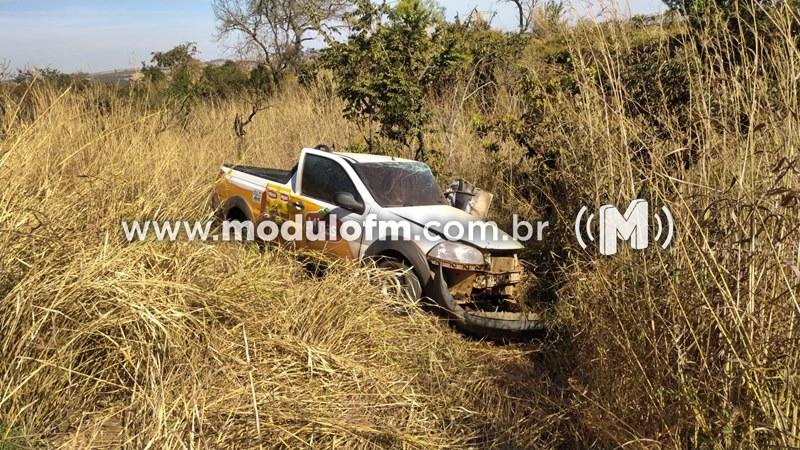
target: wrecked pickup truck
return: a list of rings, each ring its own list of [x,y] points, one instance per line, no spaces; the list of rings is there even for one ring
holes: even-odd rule
[[[524,247],[492,222],[486,222],[466,212],[474,202],[460,201],[462,209],[452,206],[440,189],[429,167],[421,162],[385,156],[331,152],[327,146],[302,149],[297,165],[287,171],[247,166],[222,165],[212,196],[212,205],[223,220],[282,223],[288,220],[301,221],[314,227],[334,217],[336,228],[348,223],[362,229],[381,221],[405,226],[361,233],[357,239],[345,239],[339,234],[328,231],[323,239],[299,238],[294,245],[363,261],[374,261],[378,267],[395,270],[394,288],[414,299],[433,300],[441,311],[462,331],[485,337],[511,337],[542,329],[542,323],[518,301],[518,288],[524,274],[517,255]],[[480,236],[452,239],[445,228],[454,222],[464,228],[477,225],[486,229]],[[452,191],[451,200],[463,200],[464,196]]]

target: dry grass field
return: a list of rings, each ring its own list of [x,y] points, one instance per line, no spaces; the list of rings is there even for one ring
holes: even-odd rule
[[[183,124],[170,123],[170,113],[141,97],[112,95],[101,85],[60,89],[37,82],[5,97],[5,111],[0,122],[0,436],[0,447],[126,448],[787,448],[800,446],[800,344],[798,340],[800,305],[800,54],[790,27],[791,10],[770,17],[777,32],[759,37],[754,53],[741,52],[735,70],[725,63],[734,49],[721,29],[714,41],[691,35],[673,57],[688,74],[689,106],[680,112],[655,102],[647,113],[662,126],[657,131],[625,104],[624,50],[635,45],[626,25],[580,25],[565,35],[578,94],[569,97],[551,89],[542,99],[541,138],[560,156],[548,174],[511,141],[488,153],[480,145],[461,85],[436,102],[431,148],[441,149],[440,176],[461,175],[497,193],[494,219],[506,222],[513,212],[555,223],[551,247],[531,247],[532,262],[553,257],[559,272],[556,299],[546,307],[555,332],[530,344],[501,345],[466,339],[423,311],[381,294],[375,270],[333,260],[324,278],[312,277],[291,252],[232,244],[124,242],[119,222],[126,219],[198,219],[210,217],[208,199],[219,163],[237,161],[268,166],[290,167],[300,147],[328,143],[342,147],[361,138],[358,128],[341,116],[342,105],[324,82],[307,88],[290,82],[254,120],[237,156],[232,118],[247,106],[237,101],[197,103]],[[579,249],[570,234],[571,220],[580,205],[620,204],[642,196],[672,209],[678,229],[673,246],[607,257]],[[522,101],[501,86],[491,113],[500,118],[518,111]],[[521,63],[545,77],[544,44],[532,42]],[[667,33],[653,52],[667,52]],[[646,147],[647,158],[631,156]]]

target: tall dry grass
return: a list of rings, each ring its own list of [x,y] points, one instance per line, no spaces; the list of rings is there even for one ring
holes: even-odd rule
[[[511,142],[493,154],[480,150],[463,90],[436,104],[431,147],[442,150],[444,175],[464,175],[497,192],[496,216],[551,213],[559,294],[552,312],[558,338],[527,345],[500,346],[468,340],[411,306],[383,296],[371,280],[381,275],[352,264],[334,261],[324,278],[311,277],[292,253],[243,246],[190,243],[122,243],[119,221],[132,218],[187,219],[208,217],[207,199],[218,164],[238,158],[245,163],[289,167],[299,147],[324,142],[342,146],[359,138],[359,131],[343,118],[329,87],[288,87],[251,125],[239,155],[230,123],[244,103],[196,104],[185,122],[149,105],[146,98],[110,96],[104,88],[57,90],[38,84],[6,104],[0,147],[0,362],[0,442],[20,446],[170,448],[338,447],[467,448],[763,448],[798,445],[798,286],[800,282],[800,170],[798,159],[800,57],[791,30],[792,10],[770,10],[775,32],[761,39],[752,54],[731,46],[735,33],[723,27],[692,35],[675,23],[683,42],[679,55],[667,54],[669,32],[663,31],[663,56],[679,62],[688,74],[690,101],[684,112],[653,104],[648,113],[664,126],[659,130],[630,110],[624,77],[625,55],[636,43],[628,25],[579,25],[564,35],[579,94],[545,96],[542,140],[557,149],[558,165],[547,173]],[[677,224],[677,239],[668,250],[625,251],[611,259],[578,249],[570,233],[572,218],[580,205],[625,204],[638,196],[671,208]],[[514,115],[524,106],[510,85],[500,88],[494,113]],[[535,41],[522,63],[535,73],[548,71]],[[536,204],[525,192],[541,193]]]
[[[219,163],[234,159],[235,137],[228,127],[238,105],[198,105],[186,126],[163,129],[161,113],[134,99],[114,99],[110,108],[96,109],[97,98],[106,98],[103,90],[61,92],[35,85],[24,98],[30,121],[13,120],[0,147],[0,172],[5,184],[0,194],[0,296],[0,406],[1,442],[19,446],[169,448],[338,447],[353,448],[386,447],[421,448],[545,444],[563,439],[543,425],[562,421],[548,394],[545,372],[529,362],[532,349],[494,346],[465,340],[432,317],[380,294],[372,270],[336,261],[323,279],[312,278],[292,254],[246,246],[148,242],[128,245],[121,240],[120,220],[136,218],[208,218],[207,200]],[[299,145],[349,140],[350,127],[336,112],[320,113],[316,95],[292,88],[254,122],[243,151],[243,160],[280,166],[291,164]]]
[[[563,145],[559,155],[557,208],[569,216],[582,205],[614,204],[625,208],[632,198],[647,198],[654,209],[666,204],[676,217],[677,241],[666,251],[656,248],[605,258],[579,250],[570,235],[563,239],[569,250],[562,266],[565,277],[556,308],[567,333],[580,420],[599,441],[656,448],[784,448],[800,446],[797,325],[800,308],[800,196],[798,91],[800,55],[793,26],[798,22],[797,10],[784,5],[762,11],[766,17],[749,50],[742,45],[753,22],[732,29],[719,22],[701,32],[687,32],[685,23],[676,25],[653,51],[664,53],[659,65],[678,60],[687,74],[689,101],[685,110],[670,109],[666,103],[645,105],[661,131],[631,110],[625,77],[626,55],[635,45],[632,29],[624,25],[578,26],[568,37],[580,94],[570,99],[552,98],[549,105],[564,125],[553,130],[550,139]],[[676,55],[669,55],[669,40],[677,34],[683,43]],[[684,86],[657,86],[652,89],[678,89]]]
[[[468,173],[500,195],[498,220],[506,220],[512,211],[552,221],[549,245],[531,247],[559,271],[554,317],[559,329],[563,365],[552,382],[569,394],[574,423],[580,424],[580,446],[668,448],[763,448],[800,446],[800,403],[797,324],[800,311],[800,155],[798,148],[800,57],[797,34],[798,10],[788,2],[741,2],[733,14],[739,21],[707,20],[706,29],[690,28],[691,22],[670,20],[659,27],[643,29],[632,22],[581,23],[559,36],[533,40],[521,62],[539,81],[542,120],[534,133],[541,153],[555,154],[553,169],[540,158],[521,158],[524,151],[516,142],[502,141],[497,153],[454,152],[449,169],[456,173]],[[667,251],[654,246],[644,252],[625,251],[611,259],[577,247],[571,223],[580,207],[613,204],[623,209],[635,198],[647,198],[653,211],[665,204],[674,213],[677,239]],[[439,147],[473,148],[482,141],[465,127],[470,115],[444,107],[438,119],[448,131]],[[513,85],[503,86],[491,113],[496,117],[519,117],[530,105]],[[642,43],[647,42],[653,67],[631,67],[642,59]],[[687,92],[688,101],[679,107],[670,102],[677,92]],[[636,83],[634,69],[654,83],[644,87]],[[554,58],[553,43],[562,41],[568,51]],[[568,63],[552,64],[558,58],[568,58]],[[551,76],[560,69],[563,78]]]

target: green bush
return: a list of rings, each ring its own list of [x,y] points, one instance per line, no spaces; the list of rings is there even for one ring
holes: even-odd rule
[[[431,90],[450,75],[464,60],[456,41],[447,31],[441,12],[434,4],[417,0],[401,0],[396,6],[374,5],[368,1],[361,1],[352,15],[352,32],[346,43],[334,42],[323,54],[325,65],[333,71],[339,84],[338,94],[346,103],[344,115],[368,127],[366,139],[370,150],[375,148],[375,137],[372,132],[372,123],[378,123],[378,136],[409,146],[416,140],[416,158],[425,158],[425,135],[431,114],[426,102]]]
[[[472,19],[465,22],[458,21],[447,25],[448,38],[460,44],[459,50],[464,58],[464,64],[448,78],[442,80],[437,87],[437,93],[449,92],[456,82],[467,82],[466,91],[477,93],[471,97],[473,103],[484,113],[494,108],[497,94],[504,81],[502,75],[507,75],[513,79],[519,75],[518,63],[523,51],[530,41],[530,37],[524,34],[503,32],[491,28],[485,20]]]
[[[250,73],[234,61],[226,61],[221,65],[208,65],[204,67],[198,87],[200,94],[206,96],[213,96],[223,98],[230,98],[242,93],[250,87]]]

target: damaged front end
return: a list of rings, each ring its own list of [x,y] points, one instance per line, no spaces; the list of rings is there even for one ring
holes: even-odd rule
[[[498,230],[506,239],[464,243],[450,242],[438,244],[426,255],[433,275],[426,288],[427,293],[447,314],[457,327],[469,333],[488,338],[524,338],[545,328],[539,316],[527,310],[520,298],[521,284],[523,280],[523,268],[518,258],[518,253],[523,246]],[[467,213],[475,219],[482,221],[487,217],[493,195],[463,180],[456,180],[450,184],[445,194],[451,206]]]
[[[519,299],[520,285],[523,279],[523,270],[516,253],[483,254],[483,264],[466,264],[440,258],[429,254],[428,259],[434,275],[430,281],[427,290],[429,295],[446,313],[459,329],[481,337],[494,338],[524,338],[545,328],[538,315],[528,311]]]

